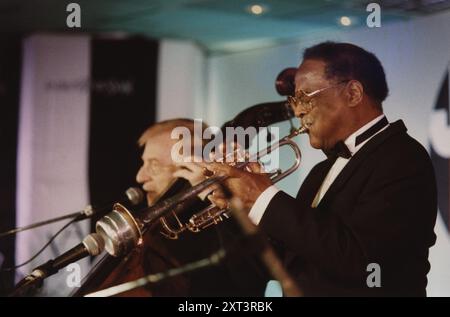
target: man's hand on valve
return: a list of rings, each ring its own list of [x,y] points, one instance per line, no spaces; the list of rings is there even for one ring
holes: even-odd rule
[[[183,178],[189,181],[192,186],[194,186],[202,182],[208,177],[212,175],[212,172],[208,171],[204,166],[194,162],[204,162],[203,158],[194,156],[191,156],[187,162],[180,162],[176,163],[177,170],[173,174],[174,177],[178,177]],[[227,153],[226,150],[227,147],[223,144],[220,144],[218,148],[218,153],[213,152],[209,153],[209,162],[225,161],[228,156],[231,162],[237,161],[237,149],[235,152],[237,145],[233,142],[229,148],[231,152]],[[215,196],[225,197],[224,192],[220,193],[221,189],[219,185],[211,186],[198,195],[201,200],[204,200],[208,195],[213,193],[214,189],[216,191]]]
[[[251,170],[251,172],[233,167],[226,164],[212,162],[214,163],[198,163],[216,175],[225,175],[229,177],[221,184],[225,190],[219,191],[215,190],[207,197],[210,201],[221,208],[233,207],[237,209],[237,206],[230,206],[228,201],[240,201],[240,208],[244,209],[248,213],[256,200],[266,189],[272,185],[270,178],[266,174],[260,173],[260,167],[258,163],[249,163],[246,168]]]
[[[193,187],[212,175],[225,175],[230,176],[221,184],[213,185],[198,195],[203,200],[207,198],[216,205],[221,208],[226,208],[230,207],[229,202],[231,198],[236,198],[240,200],[244,209],[249,211],[260,194],[272,184],[270,178],[265,174],[261,173],[261,166],[257,163],[248,163],[244,171],[223,163],[218,163],[214,162],[208,163],[201,163],[183,162],[177,164],[178,168],[174,175],[175,177],[179,177],[187,179]]]
[[[194,163],[194,161],[192,158],[192,162],[181,162],[176,164],[177,170],[173,174],[174,177],[184,178],[184,179],[188,180],[191,185],[194,186],[200,183],[206,179],[208,173],[205,173],[205,168],[198,163]],[[201,200],[203,200],[210,194],[215,190],[220,190],[220,185],[214,185],[206,189],[198,195]]]

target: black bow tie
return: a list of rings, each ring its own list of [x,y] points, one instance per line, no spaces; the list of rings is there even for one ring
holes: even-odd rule
[[[346,145],[343,141],[338,141],[333,148],[324,151],[328,158],[332,159],[341,157],[349,159],[352,155],[350,151]],[[384,127],[389,124],[389,123],[386,117],[383,118],[366,131],[356,137],[355,142],[355,146],[357,146],[368,139]]]
[[[346,145],[343,141],[338,141],[333,148],[327,150],[323,150],[326,155],[329,159],[334,159],[340,157],[347,158],[347,159],[351,157],[352,155],[350,151]]]

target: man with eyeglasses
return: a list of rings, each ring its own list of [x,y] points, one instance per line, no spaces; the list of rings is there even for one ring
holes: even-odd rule
[[[266,235],[283,257],[285,265],[294,276],[306,296],[425,296],[429,268],[428,251],[435,242],[434,228],[437,210],[435,178],[432,165],[425,148],[407,134],[407,129],[401,120],[389,123],[383,112],[382,104],[388,93],[384,70],[376,56],[357,46],[346,43],[325,42],[306,49],[295,77],[295,96],[289,97],[289,103],[302,124],[307,127],[311,147],[325,151],[328,158],[315,166],[303,182],[296,199],[277,189],[265,175],[251,173],[218,163],[203,165],[212,172],[231,176],[224,185],[243,209],[249,212],[249,217]],[[216,205],[226,204],[222,198],[216,198]]]

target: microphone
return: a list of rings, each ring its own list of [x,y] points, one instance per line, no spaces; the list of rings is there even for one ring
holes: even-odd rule
[[[50,260],[36,268],[32,270],[31,274],[27,276],[18,283],[10,296],[23,296],[34,287],[41,283],[46,278],[57,273],[62,268],[87,256],[95,256],[101,253],[104,249],[105,244],[103,238],[98,234],[92,233],[85,237],[81,243],[54,259]]]
[[[109,203],[105,205],[100,207],[96,207],[91,205],[86,206],[79,214],[76,219],[76,221],[83,220],[97,214],[101,215],[102,217],[103,213],[111,211],[112,207],[115,203],[127,204],[131,203],[132,206],[138,205],[144,201],[145,195],[141,189],[137,187],[129,187],[125,192],[121,199],[117,200],[112,203]]]
[[[176,214],[192,206],[198,200],[197,195],[217,181],[218,177],[213,176],[205,181],[191,188],[190,184],[187,180],[180,178],[175,181],[165,194],[152,206],[146,208],[135,213],[130,212],[127,208],[119,204],[108,214],[104,216],[96,222],[96,232],[101,235],[105,243],[105,250],[111,255],[115,257],[121,256],[129,252],[136,246],[142,243],[143,239],[143,234],[153,226],[155,221],[173,211]],[[219,178],[223,180],[221,175]]]
[[[9,230],[0,234],[0,238],[13,234],[24,231],[32,229],[66,219],[74,218],[74,221],[80,221],[91,217],[95,214],[99,214],[101,216],[110,211],[115,202],[114,202],[101,207],[94,207],[91,205],[86,206],[83,210],[73,213],[62,216],[39,222],[29,225]],[[145,196],[143,192],[140,188],[136,187],[131,187],[125,191],[124,195],[121,200],[115,201],[122,203],[130,203],[133,205],[138,205],[144,201]]]
[[[137,205],[143,202],[145,197],[145,195],[143,191],[140,188],[136,187],[130,187],[125,193],[128,200],[133,205]]]

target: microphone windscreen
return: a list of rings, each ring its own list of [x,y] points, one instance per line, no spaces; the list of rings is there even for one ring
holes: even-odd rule
[[[95,256],[99,254],[104,250],[104,246],[105,244],[103,239],[99,234],[95,233],[92,233],[85,237],[82,243],[84,245],[91,256]]]
[[[143,192],[140,188],[136,187],[131,187],[125,192],[128,199],[132,204],[133,205],[137,205],[143,202],[145,196]]]

